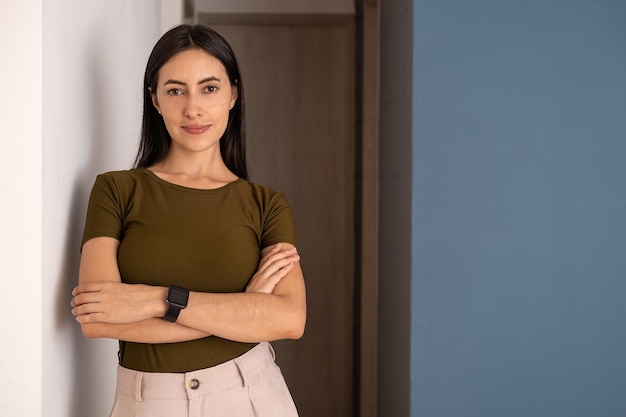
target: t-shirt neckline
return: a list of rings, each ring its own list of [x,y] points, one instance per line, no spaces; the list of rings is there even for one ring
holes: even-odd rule
[[[138,170],[146,174],[149,178],[166,187],[178,190],[199,193],[212,193],[221,191],[227,189],[244,180],[242,178],[238,178],[231,182],[220,187],[210,189],[196,188],[184,186],[167,181],[160,177],[148,168],[139,168]]]

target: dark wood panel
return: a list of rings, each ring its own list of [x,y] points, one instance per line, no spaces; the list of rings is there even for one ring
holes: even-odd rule
[[[278,361],[290,386],[302,417],[335,416],[352,416],[355,411],[354,401],[355,331],[354,315],[355,217],[355,182],[354,29],[351,21],[340,25],[284,25],[273,23],[265,26],[256,21],[254,25],[214,24],[210,20],[205,22],[223,34],[234,48],[242,69],[247,105],[249,163],[252,180],[284,192],[294,211],[308,295],[308,322],[305,336],[299,341],[274,342],[278,355]]]

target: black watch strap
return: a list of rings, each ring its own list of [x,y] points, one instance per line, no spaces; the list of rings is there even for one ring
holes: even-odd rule
[[[173,285],[169,287],[167,296],[166,301],[168,305],[168,309],[166,313],[163,317],[164,320],[172,322],[176,322],[181,310],[187,307],[189,292],[187,289],[177,286]]]

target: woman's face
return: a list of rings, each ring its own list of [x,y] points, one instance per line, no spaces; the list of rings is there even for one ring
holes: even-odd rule
[[[156,91],[151,91],[153,103],[164,119],[165,125],[172,139],[170,151],[182,151],[186,153],[215,152],[219,155],[219,142],[228,124],[229,113],[237,98],[237,89],[231,85],[224,66],[219,60],[200,49],[191,49],[176,54],[159,69]]]

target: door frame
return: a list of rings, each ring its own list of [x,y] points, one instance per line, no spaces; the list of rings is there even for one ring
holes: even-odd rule
[[[358,324],[356,341],[359,357],[356,365],[355,386],[357,415],[361,417],[373,417],[377,416],[378,394],[377,384],[378,374],[378,318],[379,198],[379,96],[380,72],[379,68],[380,44],[379,40],[380,8],[377,0],[355,0],[356,12],[356,23],[357,75],[356,92],[357,124],[356,131],[357,179],[356,202],[357,212],[355,217],[359,223],[356,229],[357,266],[355,297],[355,320]]]

